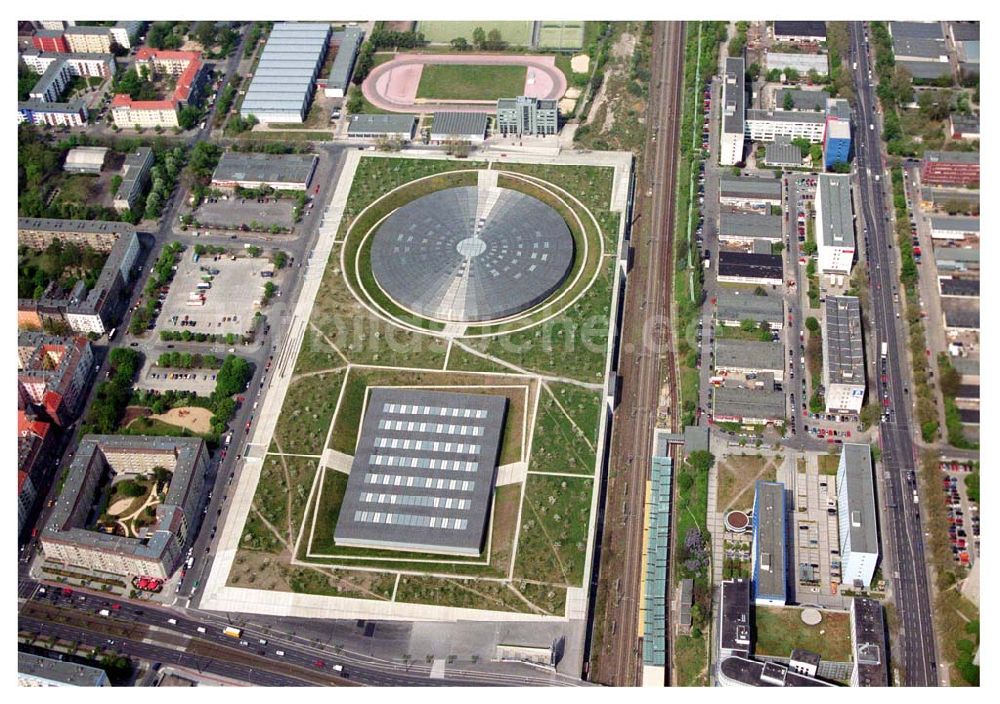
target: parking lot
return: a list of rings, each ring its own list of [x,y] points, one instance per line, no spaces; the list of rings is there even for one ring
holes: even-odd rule
[[[228,255],[204,256],[197,262],[193,262],[193,256],[185,252],[172,283],[157,324],[157,330],[188,331],[194,333],[242,335],[252,329],[256,308],[254,304],[262,298],[264,285],[268,280],[278,284],[279,277],[267,279],[261,277],[261,271],[270,264],[268,259],[239,256],[234,259]],[[203,297],[203,304],[197,305],[193,299]]]
[[[942,470],[942,495],[947,508],[947,528],[952,547],[953,559],[959,564],[970,567],[978,557],[980,541],[979,530],[979,514],[978,505],[970,501],[965,486],[965,478],[969,476],[968,466],[955,462],[942,461],[940,466]],[[944,529],[943,525],[935,529]]]
[[[290,198],[277,199],[272,197],[259,199],[255,198],[243,199],[234,196],[206,199],[193,213],[195,219],[204,227],[230,230],[239,229],[242,224],[257,230],[267,229],[274,224],[284,228],[290,228],[294,225],[293,216],[294,200]]]
[[[216,371],[203,369],[175,369],[156,366],[156,358],[147,358],[137,384],[138,388],[161,391],[191,391],[200,396],[209,396],[214,391],[216,384]]]

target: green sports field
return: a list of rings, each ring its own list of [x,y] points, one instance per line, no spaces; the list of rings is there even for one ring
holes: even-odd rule
[[[539,33],[538,50],[578,50],[583,47],[584,37],[584,21],[568,21],[566,22],[542,22]]]
[[[493,28],[500,31],[502,39],[512,46],[530,46],[533,25],[533,21],[419,21],[416,31],[424,33],[426,40],[432,44],[448,44],[453,38],[464,37],[471,45],[474,31],[477,27],[481,27],[488,34]]]
[[[423,67],[416,98],[447,100],[495,100],[502,97],[512,97],[523,94],[528,70],[525,66],[503,65],[431,64]]]

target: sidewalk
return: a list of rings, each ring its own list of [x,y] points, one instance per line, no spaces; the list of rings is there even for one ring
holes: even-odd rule
[[[346,204],[355,171],[360,160],[360,153],[355,150],[347,153],[344,171],[325,215],[313,256],[305,272],[305,277],[289,328],[289,333],[278,356],[277,365],[269,391],[265,396],[259,419],[250,442],[260,453],[245,459],[218,544],[217,552],[199,604],[199,608],[227,610],[229,601],[225,593],[231,591],[226,585],[259,480],[265,452],[271,441],[292,375],[304,334]],[[274,593],[247,589],[260,594],[258,601],[273,598]],[[250,611],[258,610],[251,606]]]

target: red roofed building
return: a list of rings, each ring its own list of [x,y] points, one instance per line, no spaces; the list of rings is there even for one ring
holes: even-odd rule
[[[980,161],[978,152],[942,152],[925,152],[921,169],[921,182],[925,184],[960,186],[970,186],[980,183]]]
[[[31,403],[44,409],[49,418],[58,425],[63,426],[70,421],[77,411],[92,373],[94,358],[90,343],[85,337],[62,338],[35,332],[21,332],[18,337],[18,377],[19,399],[25,399]]]
[[[201,59],[197,52],[155,50],[145,47],[136,52],[136,70],[146,67],[151,77],[160,74],[176,77],[176,87],[171,98],[152,101],[137,101],[125,94],[116,94],[111,103],[112,115],[115,123],[119,128],[144,127],[178,127],[178,112],[190,102],[196,102],[203,76]]]
[[[23,411],[18,411],[18,520],[19,532],[37,497],[37,487],[41,485],[41,480],[44,475],[44,465],[49,459],[55,443],[55,433],[50,432],[50,424],[36,419]]]
[[[36,31],[32,38],[32,43],[35,48],[45,52],[68,53],[70,50],[62,30],[48,30],[44,29]]]

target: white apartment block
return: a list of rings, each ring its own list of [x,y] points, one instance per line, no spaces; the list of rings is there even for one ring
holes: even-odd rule
[[[720,165],[727,166],[736,165],[742,161],[744,148],[745,94],[745,77],[744,58],[727,58],[722,95],[722,101],[720,153]]]
[[[49,68],[31,90],[29,95],[30,99],[45,102],[57,102],[73,78],[69,68],[65,63],[60,63]]]
[[[103,321],[98,313],[75,313],[66,311],[66,322],[74,332],[85,334],[91,332],[102,334],[106,331]]]
[[[773,142],[779,135],[794,139],[803,138],[814,144],[823,142],[826,126],[826,116],[823,112],[791,111],[749,110],[746,114],[746,135],[753,142]]]
[[[869,588],[879,560],[879,554],[874,491],[874,480],[870,446],[866,444],[844,443],[837,473],[838,518],[841,559],[841,582],[851,588]]]
[[[815,198],[816,216],[816,237],[818,249],[819,273],[841,274],[850,275],[856,248],[856,239],[852,206],[850,177],[845,174],[820,174]]]
[[[160,107],[146,108],[136,107],[142,103],[134,103],[130,105],[115,106],[112,110],[112,116],[116,125],[120,128],[130,128],[137,125],[144,128],[167,127],[179,126],[177,110],[172,107],[168,108]],[[149,101],[159,104],[166,101]]]
[[[26,101],[19,104],[18,125],[28,122],[40,126],[60,126],[79,127],[87,124],[87,111],[85,105],[79,101],[72,103],[48,103],[40,101]]]
[[[113,41],[125,49],[131,49],[135,40],[137,40],[142,22],[133,20],[127,20],[119,22],[109,29]]]
[[[22,54],[22,59],[26,65],[41,75],[56,61],[63,61],[68,68],[71,76],[94,77],[98,76],[105,77],[115,76],[116,65],[112,54],[86,54],[43,52],[33,51]]]

